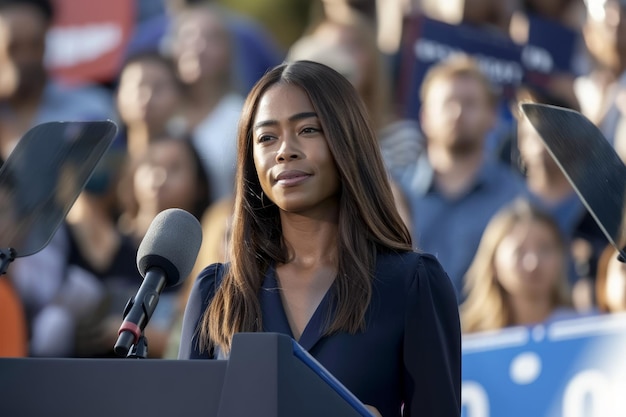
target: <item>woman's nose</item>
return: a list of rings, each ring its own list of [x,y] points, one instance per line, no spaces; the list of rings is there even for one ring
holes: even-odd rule
[[[138,104],[144,106],[148,104],[152,97],[153,91],[152,93],[152,88],[151,88],[147,86],[140,86],[137,92],[137,98]]]
[[[296,139],[287,137],[282,140],[281,145],[277,152],[276,159],[280,162],[284,162],[290,160],[294,160],[298,159],[302,156],[302,152],[300,150]]]
[[[522,266],[525,270],[529,271],[533,271],[537,269],[539,262],[539,258],[536,252],[528,252],[527,253],[523,255],[521,262],[522,262]]]
[[[165,168],[156,166],[152,168],[149,172],[149,179],[148,179],[150,187],[154,189],[161,187],[165,182],[167,178],[167,172]]]

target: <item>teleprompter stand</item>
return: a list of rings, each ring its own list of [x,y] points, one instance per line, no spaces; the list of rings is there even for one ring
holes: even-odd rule
[[[6,274],[9,265],[16,257],[16,252],[13,248],[9,248],[7,249],[0,249],[0,275],[2,275]]]

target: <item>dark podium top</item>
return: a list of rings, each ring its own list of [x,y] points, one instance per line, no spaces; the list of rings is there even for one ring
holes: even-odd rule
[[[234,337],[230,359],[209,361],[199,360],[182,361],[170,360],[98,359],[0,359],[0,415],[13,417],[24,416],[108,416],[208,416],[226,417],[253,416],[257,417],[308,416],[369,416],[367,409],[288,336],[272,333],[241,333]]]

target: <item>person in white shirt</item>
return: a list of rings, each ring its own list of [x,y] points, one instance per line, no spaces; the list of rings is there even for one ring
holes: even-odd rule
[[[200,155],[211,182],[212,197],[213,201],[233,194],[236,153],[235,140],[238,122],[243,104],[243,98],[236,91],[232,83],[234,46],[225,17],[217,7],[202,5],[193,5],[180,12],[173,25],[171,36],[171,52],[176,63],[180,78],[187,88],[180,126],[192,135],[194,144]]]

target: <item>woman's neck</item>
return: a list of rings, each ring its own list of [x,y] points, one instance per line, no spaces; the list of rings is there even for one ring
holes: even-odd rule
[[[535,298],[520,296],[515,297],[510,297],[508,301],[512,308],[512,325],[530,325],[544,322],[552,313],[553,307],[549,297]]]
[[[132,234],[137,242],[141,242],[155,217],[160,211],[156,208],[152,208],[140,207],[137,213],[132,222]]]
[[[219,79],[207,79],[205,78],[188,85],[187,92],[187,100],[185,113],[188,123],[193,127],[197,126],[204,118],[213,111],[223,97],[228,93],[229,89],[228,84]]]
[[[528,188],[536,195],[540,197],[544,201],[550,204],[555,204],[560,202],[567,197],[573,192],[573,188],[565,176],[560,172],[553,172],[542,167],[536,167],[538,168],[527,171],[527,180]]]
[[[151,139],[151,133],[147,123],[136,123],[127,127],[127,146],[129,155],[134,159],[141,157],[143,155],[149,144]]]
[[[283,212],[281,215],[282,231],[284,240],[287,245],[289,252],[288,263],[295,267],[306,269],[314,269],[323,266],[331,266],[336,267],[337,261],[337,247],[338,225],[337,218],[333,216],[315,218],[296,214]]]

